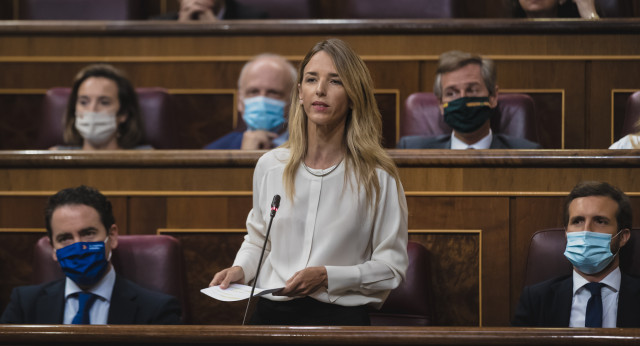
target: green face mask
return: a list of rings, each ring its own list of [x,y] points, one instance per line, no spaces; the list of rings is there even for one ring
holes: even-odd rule
[[[468,133],[478,130],[491,116],[493,114],[493,110],[490,106],[489,97],[462,97],[456,100],[443,104],[444,114],[444,121],[457,132]]]

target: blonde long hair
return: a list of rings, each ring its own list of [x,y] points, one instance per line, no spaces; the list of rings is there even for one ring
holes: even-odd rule
[[[381,145],[382,135],[382,120],[373,91],[373,82],[368,69],[362,59],[344,41],[334,38],[317,43],[307,54],[300,65],[298,76],[298,83],[302,83],[305,68],[313,56],[320,51],[327,53],[332,59],[352,106],[345,123],[344,141],[346,145],[345,160],[345,168],[347,172],[354,171],[358,187],[364,186],[367,200],[372,205],[378,206],[379,202],[380,184],[375,170],[379,167],[395,178],[397,188],[400,189],[400,180],[396,165]],[[308,150],[308,132],[307,125],[308,119],[303,107],[299,100],[299,91],[297,87],[293,89],[289,123],[290,138],[283,146],[290,149],[290,156],[284,170],[283,181],[287,195],[291,201],[295,193],[295,175]],[[350,174],[345,174],[346,181]]]

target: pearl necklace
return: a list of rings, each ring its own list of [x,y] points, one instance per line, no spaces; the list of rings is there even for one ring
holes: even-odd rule
[[[322,177],[326,176],[336,170],[342,161],[342,158],[337,164],[332,167],[329,168],[327,172],[321,173],[319,174],[312,171],[303,161],[302,164],[306,171],[312,175],[318,177]]]

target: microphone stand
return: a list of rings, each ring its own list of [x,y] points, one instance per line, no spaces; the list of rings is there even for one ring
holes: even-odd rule
[[[245,325],[246,318],[252,297],[253,297],[259,274],[262,266],[262,262],[264,254],[269,237],[270,232],[273,220],[278,209],[280,202],[280,195],[275,195],[272,202],[271,206],[270,219],[265,239],[263,244],[256,275],[252,285],[251,291],[248,300],[243,318],[242,325]]]

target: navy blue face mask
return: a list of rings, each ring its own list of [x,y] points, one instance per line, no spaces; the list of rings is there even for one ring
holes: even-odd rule
[[[93,242],[79,242],[72,244],[60,249],[56,250],[56,256],[64,274],[80,286],[91,286],[97,283],[104,275],[108,267],[109,262],[105,255],[105,244],[109,237],[105,241]]]

